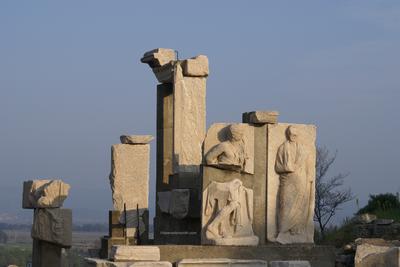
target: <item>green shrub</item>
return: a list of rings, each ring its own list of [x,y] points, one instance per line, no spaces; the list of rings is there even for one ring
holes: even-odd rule
[[[385,193],[387,194],[370,195],[370,198],[367,205],[359,210],[356,214],[371,213],[375,213],[381,211],[395,210],[399,210],[400,212],[400,202],[397,196],[393,194],[389,193]]]

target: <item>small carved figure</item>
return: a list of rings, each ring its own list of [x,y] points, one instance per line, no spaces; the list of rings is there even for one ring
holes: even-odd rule
[[[249,158],[248,154],[247,156],[246,144],[244,140],[244,131],[243,127],[239,124],[231,124],[228,129],[228,140],[220,143],[211,149],[207,154],[205,159],[207,164],[208,165],[223,169],[238,171],[243,171],[245,168],[246,162]]]
[[[294,126],[289,126],[286,131],[286,136],[287,140],[278,148],[275,166],[275,170],[279,175],[280,182],[279,191],[278,235],[276,241],[284,244],[289,243],[298,243],[313,242],[308,233],[307,235],[307,229],[312,222],[313,212],[311,210],[314,192],[313,188],[314,182],[309,173],[308,153],[304,145],[298,142],[298,129]]]
[[[253,190],[246,188],[238,178],[232,181],[225,183],[212,182],[207,188],[204,193],[205,201],[203,214],[208,224],[204,225],[205,236],[212,244],[221,245],[258,245],[258,237],[254,235],[252,226],[253,216]]]

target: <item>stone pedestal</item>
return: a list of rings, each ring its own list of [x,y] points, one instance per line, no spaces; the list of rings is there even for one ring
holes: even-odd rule
[[[267,267],[268,265],[269,264],[265,261],[259,260],[251,260],[227,259],[222,258],[218,259],[184,259],[178,262],[177,262],[176,266],[179,267],[233,267]]]
[[[62,267],[67,267],[69,266],[68,262],[67,251],[63,248],[57,245],[44,241],[35,239],[33,240],[32,263],[32,267],[53,267],[57,266]]]

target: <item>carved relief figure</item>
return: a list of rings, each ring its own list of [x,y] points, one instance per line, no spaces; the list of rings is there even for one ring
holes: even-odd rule
[[[246,188],[238,178],[232,181],[225,183],[211,182],[204,192],[203,199],[204,199],[203,210],[203,215],[206,223],[203,227],[203,232],[208,242],[217,245],[258,245],[258,237],[254,235],[252,226],[253,216],[253,190]]]
[[[242,125],[238,124],[231,124],[228,129],[228,140],[220,143],[211,149],[207,154],[205,159],[207,164],[208,165],[216,167],[223,169],[238,171],[243,171],[249,158],[247,154],[246,144],[244,140],[244,130]]]
[[[307,148],[298,141],[298,129],[294,126],[289,126],[286,131],[286,136],[287,140],[278,148],[275,166],[275,170],[279,175],[280,184],[279,187],[279,201],[278,224],[278,233],[276,241],[283,244],[290,243],[300,243],[313,242],[312,237],[309,233],[308,228],[313,226],[313,210],[314,188],[314,178],[309,176],[309,168],[314,166],[309,161],[309,154]]]

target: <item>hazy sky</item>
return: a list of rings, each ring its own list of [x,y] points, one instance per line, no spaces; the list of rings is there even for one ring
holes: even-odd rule
[[[74,209],[75,217],[81,220],[100,219],[106,221],[107,211],[111,206],[111,194],[108,181],[110,166],[110,145],[119,142],[119,134],[155,134],[156,80],[149,67],[139,61],[144,52],[159,46],[179,50],[180,59],[205,53],[210,59],[210,73],[207,86],[207,123],[240,121],[242,112],[260,109],[280,110],[280,122],[312,123],[318,125],[318,144],[325,145],[332,151],[338,150],[338,158],[330,173],[351,172],[346,182],[364,205],[370,193],[400,192],[399,172],[400,130],[400,5],[399,1],[211,1],[70,1],[26,1],[2,0],[0,7],[0,214],[21,212],[22,181],[36,178],[59,177],[72,185],[71,193],[65,205]],[[356,208],[353,201],[340,213],[341,217],[352,214]],[[154,183],[154,170],[155,142],[152,146],[152,180]],[[24,213],[30,218],[33,214],[29,211]]]

